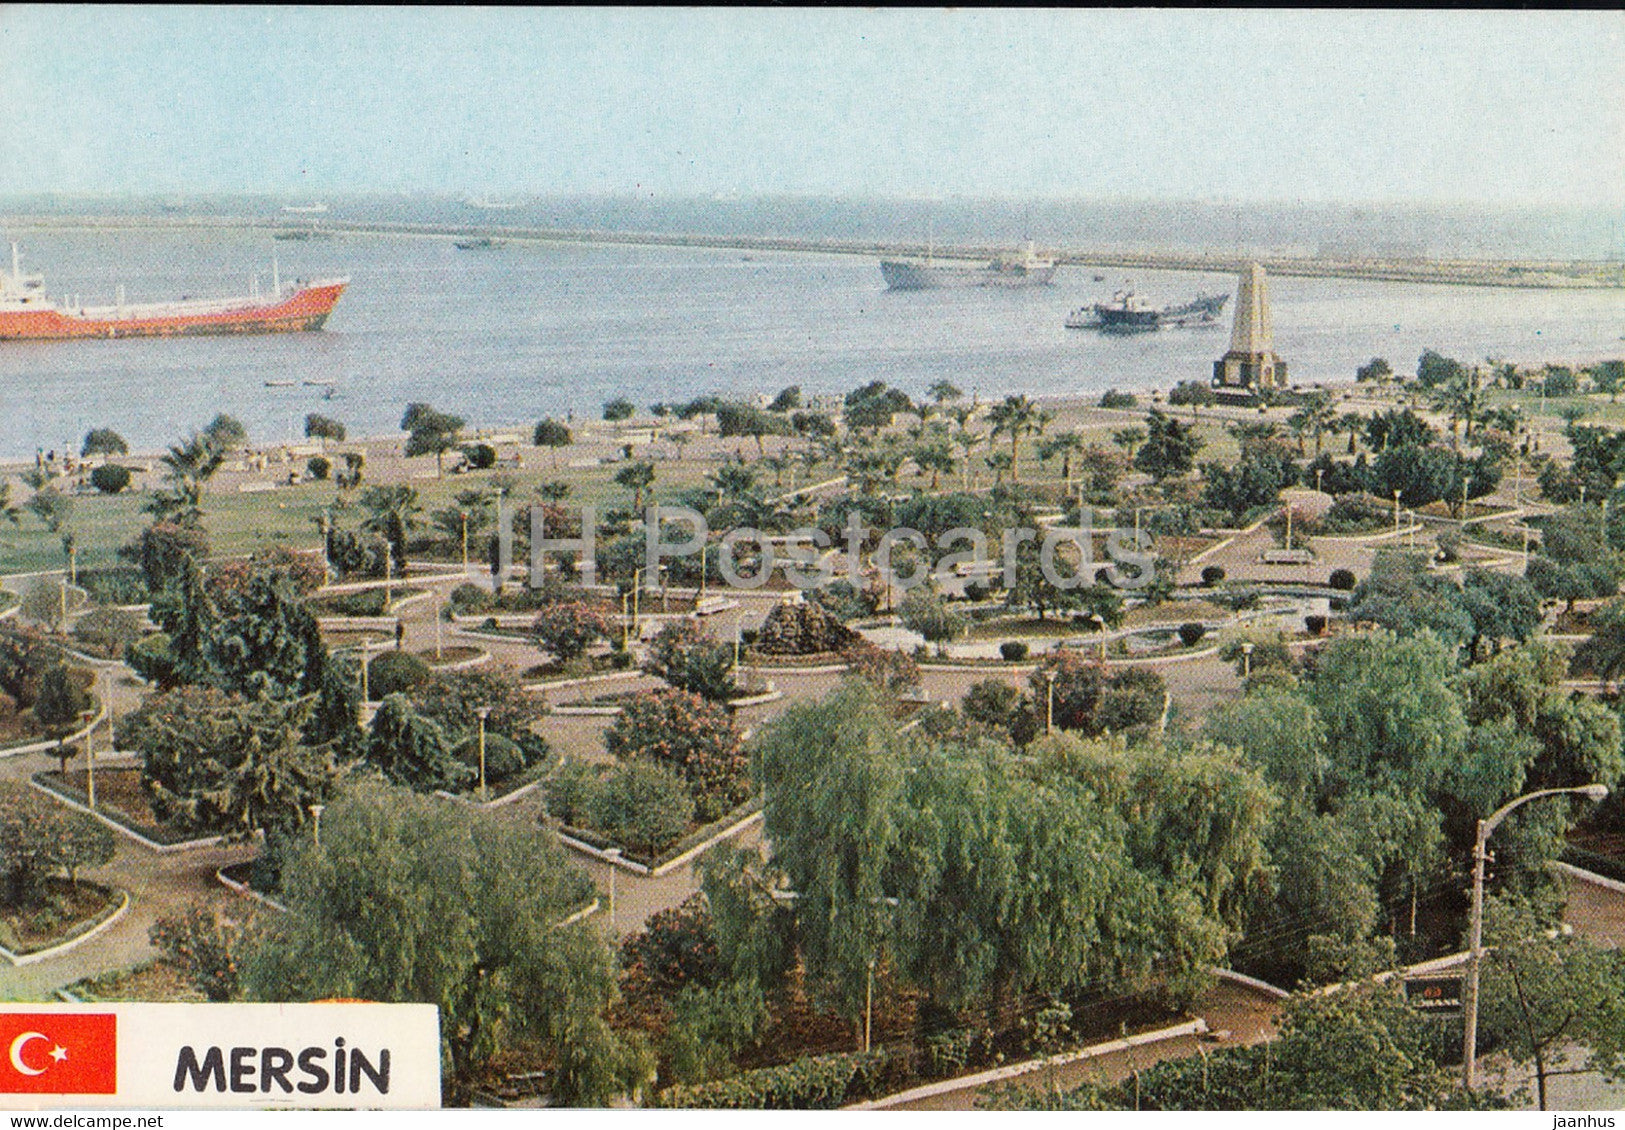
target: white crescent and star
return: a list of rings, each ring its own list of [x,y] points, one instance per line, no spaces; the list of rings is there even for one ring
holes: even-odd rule
[[[67,1049],[50,1041],[48,1036],[36,1031],[28,1031],[20,1034],[12,1041],[9,1051],[10,1064],[18,1072],[26,1076],[37,1076],[43,1074],[47,1068],[30,1068],[23,1059],[23,1052],[27,1045],[34,1040],[50,1042],[54,1045],[49,1055],[54,1062],[59,1063],[67,1059]]]

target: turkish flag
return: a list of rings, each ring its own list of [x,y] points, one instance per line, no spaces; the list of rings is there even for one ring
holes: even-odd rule
[[[107,1014],[34,1012],[29,1013],[0,1013],[0,1093],[21,1094],[115,1094],[117,1090],[116,1054],[117,1050],[116,1015]]]

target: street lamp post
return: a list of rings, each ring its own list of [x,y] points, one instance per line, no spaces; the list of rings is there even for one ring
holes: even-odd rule
[[[1396,544],[1400,531],[1400,499],[1402,491],[1398,489],[1393,490],[1394,504],[1394,515]]]
[[[867,962],[866,999],[864,1029],[864,1039],[863,1050],[866,1055],[871,1049],[872,1007],[875,958],[870,956]]]
[[[616,926],[616,903],[618,863],[622,855],[622,848],[610,848],[604,851],[604,857],[609,864],[609,924],[612,936]]]
[[[1058,672],[1052,670],[1045,673],[1047,687],[1046,734],[1054,734],[1053,710],[1054,688]]]
[[[1250,641],[1242,642],[1241,647],[1244,665],[1243,674],[1244,681],[1250,677],[1250,670],[1251,656],[1256,645]]]
[[[1513,810],[1530,801],[1549,796],[1569,794],[1584,796],[1594,801],[1601,801],[1610,792],[1606,785],[1594,783],[1583,786],[1538,790],[1516,798],[1478,822],[1474,848],[1474,866],[1468,980],[1464,999],[1463,1084],[1468,1091],[1474,1088],[1480,970],[1483,950],[1482,943],[1483,894],[1486,862],[1490,859],[1486,843],[1495,829]]]
[[[479,789],[480,797],[482,804],[487,798],[486,775],[486,724],[491,711],[489,706],[482,706],[477,709],[478,723],[478,755]]]
[[[313,821],[313,846],[319,848],[321,843],[320,836],[321,817],[326,805],[317,803],[309,806]]]
[[[437,662],[443,660],[442,635],[443,603],[443,596],[437,592],[434,607],[435,642],[436,658]]]
[[[1107,659],[1107,642],[1105,636],[1106,625],[1103,617],[1099,612],[1091,614],[1089,618],[1100,635],[1099,643],[1100,653],[1100,659],[1103,665]]]

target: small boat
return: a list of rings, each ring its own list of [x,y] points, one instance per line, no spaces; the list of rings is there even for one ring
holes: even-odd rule
[[[304,379],[302,383],[308,387],[330,387],[334,385],[335,381],[328,379]]]
[[[506,241],[489,237],[482,237],[476,239],[455,241],[454,246],[460,250],[491,250],[500,248],[506,245]]]
[[[282,380],[268,379],[263,382],[265,387],[272,388],[291,387],[295,386],[296,382],[292,380]]]

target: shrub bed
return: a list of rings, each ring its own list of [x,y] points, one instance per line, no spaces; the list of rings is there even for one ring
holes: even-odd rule
[[[47,897],[43,905],[24,908],[0,905],[0,945],[18,955],[39,951],[67,942],[85,933],[116,912],[122,900],[122,894],[114,889],[84,880],[74,883],[66,879],[55,878],[47,881]]]
[[[67,992],[85,1002],[118,1001],[180,1002],[185,1003],[201,1002],[205,999],[182,973],[161,959],[128,968],[82,979],[65,987]]]
[[[133,767],[103,767],[97,771],[97,812],[148,839],[164,845],[176,844],[199,838],[198,834],[182,832],[159,823],[141,786],[141,770]],[[60,796],[88,806],[87,775],[85,770],[70,768],[66,774],[56,771],[36,773],[33,779]]]

